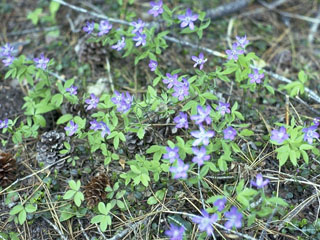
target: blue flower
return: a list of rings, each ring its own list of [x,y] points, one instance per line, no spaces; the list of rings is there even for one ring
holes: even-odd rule
[[[263,188],[269,183],[269,179],[263,180],[263,178],[262,173],[261,175],[260,173],[256,175],[256,181],[251,180],[251,184],[256,187],[259,188]]]
[[[87,34],[91,34],[93,32],[95,23],[94,21],[89,22],[88,20],[86,24],[83,28],[83,32],[84,30]]]
[[[212,130],[210,130],[206,132],[202,125],[199,126],[200,130],[201,131],[194,131],[190,133],[193,137],[197,138],[193,143],[192,145],[195,146],[199,146],[197,145],[204,144],[206,147],[209,143],[209,138],[211,138],[215,136],[215,132]]]
[[[181,22],[180,27],[182,28],[184,28],[188,25],[191,30],[194,30],[194,24],[193,22],[197,20],[199,15],[197,14],[193,14],[191,10],[188,8],[186,11],[185,15],[179,15],[178,18]]]
[[[232,206],[234,207],[231,207],[230,211],[225,213],[225,216],[228,220],[225,224],[224,226],[228,229],[230,230],[232,227],[239,228],[242,226],[242,222],[241,222],[243,215],[238,211],[236,207]]]
[[[99,27],[99,31],[98,36],[101,36],[107,34],[112,28],[112,24],[108,22],[110,21],[107,20],[104,20],[100,21]]]
[[[126,44],[125,39],[123,36],[120,41],[119,39],[118,42],[114,45],[111,46],[111,48],[117,50],[117,51],[121,51],[125,46]]]
[[[163,13],[162,2],[162,0],[158,1],[160,2],[155,2],[151,1],[150,4],[152,8],[148,11],[148,13],[154,16],[155,17],[156,17],[161,14]]]
[[[224,139],[227,140],[232,140],[236,137],[237,133],[235,129],[230,126],[228,127],[227,128],[223,130],[224,135]]]
[[[170,229],[165,231],[165,233],[169,238],[170,236],[170,240],[182,240],[183,238],[184,231],[185,231],[183,227],[178,227],[172,224],[170,224]]]
[[[317,125],[313,125],[307,128],[304,128],[303,127],[302,132],[306,133],[304,135],[304,141],[309,142],[307,143],[312,144],[314,138],[318,139],[319,138],[319,134],[316,131],[318,126]]]
[[[206,152],[206,148],[203,146],[199,149],[195,147],[192,147],[192,149],[193,153],[197,156],[193,157],[192,162],[196,163],[200,166],[204,164],[203,163],[204,161],[208,161],[210,159],[210,155],[207,155]]]
[[[69,126],[66,126],[64,129],[68,132],[68,136],[72,136],[73,134],[77,132],[78,128],[78,125],[76,124],[72,121],[70,121],[69,124]]]
[[[174,179],[180,179],[178,178],[186,179],[187,177],[187,172],[189,168],[189,165],[184,163],[181,159],[178,159],[177,164],[175,167],[171,167],[170,166],[169,171],[174,174]]]
[[[212,234],[213,233],[213,229],[212,224],[214,224],[218,219],[218,215],[216,214],[209,215],[208,212],[207,213],[203,208],[202,212],[201,210],[202,216],[197,216],[192,218],[192,221],[195,223],[197,223],[200,231],[206,231],[208,236]]]
[[[195,115],[191,116],[191,119],[195,121],[196,124],[201,124],[205,121],[208,125],[211,123],[211,119],[209,115],[210,115],[211,109],[211,108],[208,104],[205,109],[202,106],[198,105],[197,108],[198,115]]]
[[[279,130],[275,130],[277,129],[271,131],[271,135],[270,139],[273,141],[277,142],[279,144],[283,143],[283,142],[289,138],[289,136],[286,132],[286,128],[282,126]]]
[[[169,159],[170,163],[172,163],[176,160],[180,159],[179,152],[179,148],[177,147],[172,148],[168,147],[166,147],[166,149],[167,153],[163,155],[164,160],[165,159]]]
[[[188,126],[188,121],[187,114],[182,112],[180,112],[179,115],[174,118],[174,122],[176,123],[176,128],[186,128],[187,130]]]

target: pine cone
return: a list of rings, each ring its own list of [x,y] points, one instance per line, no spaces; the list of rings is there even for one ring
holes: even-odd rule
[[[37,154],[36,158],[39,163],[43,162],[45,166],[51,165],[60,159],[66,155],[62,153],[61,155],[60,150],[64,149],[64,145],[63,142],[65,141],[69,141],[69,140],[68,136],[66,139],[65,133],[61,132],[60,133],[54,130],[52,131],[46,132],[42,134],[40,141],[38,141],[37,146]],[[55,168],[58,169],[62,168],[65,162],[66,161],[63,161],[56,165],[55,164]]]
[[[107,47],[102,45],[102,42],[88,42],[88,40],[90,36],[86,35],[85,36],[79,39],[78,43],[75,48],[75,50],[78,56],[78,58],[80,62],[91,63],[95,65],[102,66],[103,68],[103,66],[106,61],[106,55],[107,57],[109,53]]]
[[[131,157],[135,155],[136,154],[142,154],[151,146],[154,139],[152,133],[147,130],[146,129],[144,137],[141,139],[140,140],[136,133],[130,132],[127,133],[125,137],[126,137],[126,142],[125,142],[128,155]]]
[[[171,124],[171,118],[162,116],[155,113],[146,113],[143,119],[147,119],[144,124],[149,124],[151,125],[145,128],[145,134],[143,139],[139,139],[136,133],[130,132],[126,133],[126,148],[128,156],[131,157],[137,154],[144,154],[149,147],[154,144],[158,144],[158,142],[162,142],[166,140],[170,136],[177,133],[177,128]]]
[[[100,201],[104,201],[106,197],[106,194],[105,189],[107,186],[111,186],[110,183],[109,177],[104,173],[100,173],[99,175],[94,177],[90,179],[89,183],[85,186],[84,187],[84,193],[87,203],[88,208],[92,208],[97,205]]]
[[[2,187],[6,187],[16,179],[16,161],[11,154],[2,152],[4,153],[0,153],[0,186]]]

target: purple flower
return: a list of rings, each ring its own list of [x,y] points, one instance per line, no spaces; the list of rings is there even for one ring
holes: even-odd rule
[[[110,130],[106,124],[107,123],[105,123],[102,121],[99,122],[100,127],[99,130],[103,130],[101,132],[101,137],[104,138],[106,133],[107,134],[109,135],[111,133]]]
[[[320,122],[320,117],[317,117],[316,119],[315,117],[313,121],[314,125],[319,126]]]
[[[87,34],[91,34],[94,29],[95,23],[94,21],[88,22],[90,21],[87,21],[85,26],[83,27],[83,31],[87,33]]]
[[[169,238],[170,236],[170,240],[182,240],[183,238],[184,231],[185,231],[183,227],[178,227],[172,224],[170,224],[170,229],[165,231],[165,233]]]
[[[216,209],[220,212],[224,210],[226,202],[227,202],[227,199],[225,198],[219,198],[221,199],[217,199],[214,203],[213,205],[218,208]]]
[[[199,165],[199,166],[203,165],[204,160],[205,161],[207,161],[211,158],[210,157],[209,155],[206,155],[206,148],[203,146],[199,149],[195,147],[192,147],[192,149],[193,153],[197,156],[193,157],[192,162],[193,162]]]
[[[122,92],[122,94],[115,90],[114,92],[115,96],[116,97],[111,98],[111,101],[115,104],[117,105],[121,103],[122,99],[124,98],[124,94]]]
[[[251,184],[256,187],[259,188],[263,188],[269,183],[269,179],[263,180],[263,178],[262,173],[261,175],[260,173],[256,175],[256,181],[251,180]]]
[[[181,101],[187,96],[189,95],[189,82],[184,78],[181,80],[184,82],[180,82],[176,81],[176,85],[174,86],[174,90],[175,92],[171,95],[175,97],[176,97]]]
[[[228,127],[227,128],[223,130],[224,138],[226,140],[233,140],[237,134],[236,130],[230,126]]]
[[[111,46],[111,48],[117,50],[117,51],[121,51],[125,46],[126,44],[125,39],[123,36],[121,40],[117,40],[119,41],[114,45]]]
[[[86,99],[85,102],[86,103],[88,104],[86,109],[88,112],[88,110],[96,108],[98,103],[99,103],[99,98],[97,97],[92,93],[93,94],[90,94],[91,99],[90,97],[90,99]]]
[[[45,55],[42,52],[40,55],[40,58],[34,58],[34,62],[36,63],[36,67],[39,68],[43,69],[43,70],[47,68],[47,63],[48,65],[49,59],[43,56]]]
[[[14,49],[9,43],[6,43],[5,45],[1,47],[0,52],[0,56],[5,57],[7,57],[12,56]]]
[[[0,129],[3,129],[8,128],[8,119],[4,119],[6,120],[1,121],[3,120],[0,120]]]
[[[215,136],[215,132],[212,130],[210,130],[206,132],[202,125],[199,126],[200,130],[201,131],[193,131],[189,133],[194,137],[197,138],[193,143],[192,146],[197,146],[201,144],[201,143],[205,145],[206,147],[209,143],[209,138],[211,138]]]
[[[282,126],[279,130],[272,130],[271,133],[271,137],[270,139],[278,143],[279,144],[284,143],[282,142],[289,138],[289,136],[286,132],[286,128]]]
[[[197,223],[200,231],[206,231],[208,236],[212,234],[213,233],[213,229],[212,224],[213,224],[218,220],[218,216],[217,214],[213,214],[210,216],[204,209],[201,211],[202,215],[203,216],[197,216],[192,218],[192,221],[195,223]]]
[[[177,147],[172,148],[168,147],[166,147],[166,149],[167,153],[163,155],[163,159],[169,159],[170,163],[172,163],[176,160],[180,159],[179,152],[179,148]]]
[[[116,97],[111,98],[111,100],[116,106],[117,104],[117,111],[123,113],[127,112],[131,107],[133,100],[133,96],[131,96],[127,91],[125,95],[124,93],[121,94],[117,91],[113,92],[115,93]]]
[[[91,127],[90,125],[90,129],[96,131],[100,130],[101,126],[100,127],[100,123],[95,120],[91,121],[90,120]]]
[[[243,50],[238,48],[239,47],[238,43],[233,43],[231,51],[230,49],[226,50],[226,54],[228,55],[228,59],[230,60],[234,59],[236,62],[238,59],[238,55],[243,54],[244,52]]]
[[[136,41],[135,47],[136,45],[136,47],[142,45],[143,47],[146,43],[146,36],[145,34],[141,34],[139,31],[134,38],[133,36],[133,40]]]
[[[216,110],[219,111],[222,116],[226,115],[224,114],[226,113],[230,113],[230,108],[229,110],[230,104],[228,103],[219,102],[219,106],[217,106]]]
[[[233,207],[231,207],[230,211],[225,213],[225,217],[229,219],[225,224],[224,226],[228,229],[230,230],[233,226],[237,228],[240,228],[242,225],[241,218],[242,220],[243,214],[242,216],[241,211],[240,213],[234,205]]]
[[[71,96],[72,95],[76,95],[77,94],[77,90],[78,88],[77,87],[72,85],[72,86],[69,87],[71,88],[66,88],[66,92],[69,92]]]
[[[313,138],[319,139],[319,135],[316,131],[318,126],[317,125],[313,125],[307,128],[303,128],[302,131],[303,132],[305,133],[304,137],[304,141],[308,142],[310,144],[314,143],[313,142]]]
[[[181,22],[180,26],[181,28],[185,28],[187,25],[192,31],[194,28],[194,23],[192,23],[198,19],[198,14],[193,14],[191,10],[188,8],[186,11],[185,15],[179,15],[178,18]]]
[[[158,62],[153,60],[150,60],[149,65],[149,67],[151,71],[155,71],[158,65]]]
[[[193,67],[197,67],[197,65],[200,65],[199,69],[202,70],[204,63],[208,60],[206,59],[208,58],[204,59],[204,54],[201,52],[199,55],[199,57],[195,56],[192,56],[192,59],[195,63]]]
[[[187,114],[182,112],[180,112],[179,115],[174,118],[174,122],[176,123],[176,128],[186,128],[187,130],[188,126],[188,121]]]
[[[155,17],[156,17],[161,14],[163,13],[162,2],[162,0],[158,1],[160,2],[155,2],[151,1],[150,4],[152,8],[148,11],[149,14],[154,16]]]
[[[107,126],[103,121],[98,122],[95,120],[91,121],[90,122],[91,125],[90,128],[91,129],[95,131],[102,130],[101,133],[101,137],[104,138],[105,136],[105,134],[110,134],[110,130]]]
[[[78,129],[78,125],[76,124],[71,120],[69,123],[69,126],[66,126],[64,129],[69,132],[68,135],[68,136],[72,136]]]
[[[174,174],[174,179],[178,179],[181,178],[186,179],[187,177],[187,172],[189,168],[189,166],[188,164],[184,164],[184,162],[180,159],[178,159],[177,162],[177,166],[175,167],[171,167],[170,166],[169,171]]]
[[[8,66],[12,64],[15,59],[15,57],[11,56],[6,56],[2,61],[4,65],[4,66]]]
[[[197,109],[199,115],[195,115],[191,116],[191,120],[195,121],[196,124],[203,124],[201,123],[205,121],[208,125],[212,122],[210,121],[212,121],[210,117],[211,108],[208,104],[205,109],[203,108],[201,108],[203,107],[199,105],[198,104]]]
[[[137,22],[132,22],[131,24],[134,28],[132,31],[133,34],[142,33],[143,30],[145,26],[145,22],[144,22],[140,19],[139,18]]]
[[[172,88],[175,83],[178,82],[178,74],[170,75],[172,74],[166,73],[166,77],[168,77],[163,79],[163,83],[168,84],[167,87],[168,89]]]
[[[101,36],[107,34],[112,28],[112,24],[108,22],[110,21],[107,20],[104,20],[100,21],[99,27],[99,31],[98,36]]]
[[[263,72],[261,75],[258,70],[259,69],[253,69],[253,72],[255,73],[252,73],[248,74],[248,76],[250,79],[250,83],[261,83],[261,81],[264,76]]]
[[[236,36],[237,42],[240,47],[244,49],[245,49],[246,45],[250,44],[249,43],[249,39],[248,41],[246,35],[245,35],[242,37]]]

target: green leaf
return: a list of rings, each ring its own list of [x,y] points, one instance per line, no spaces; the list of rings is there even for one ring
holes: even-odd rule
[[[99,202],[98,207],[99,212],[103,214],[105,214],[106,210],[105,205],[103,202]]]
[[[143,185],[147,187],[148,185],[149,180],[150,182],[150,177],[146,174],[143,173],[141,176],[141,181]]]
[[[282,206],[288,206],[288,202],[287,204],[282,198],[275,197],[273,197],[266,200],[270,203],[278,204]]]
[[[294,166],[297,166],[297,159],[296,152],[293,150],[291,150],[289,156],[290,156],[290,160]]]
[[[218,165],[220,170],[222,171],[226,171],[228,168],[227,169],[227,164],[225,160],[221,157],[218,159]]]
[[[117,150],[119,145],[119,136],[118,135],[114,137],[113,144],[115,149]]]
[[[286,162],[289,156],[290,151],[286,152],[278,152],[277,157],[277,158],[279,161],[280,166],[283,166]]]
[[[31,12],[27,15],[27,19],[30,19],[34,25],[37,25],[38,22],[41,14],[42,14],[42,8],[37,8],[32,12]]]
[[[105,216],[106,215],[96,215],[98,216],[94,216],[91,220],[90,222],[93,224],[100,223],[102,220],[103,222],[103,220]]]
[[[117,203],[116,203],[119,208],[121,209],[125,209],[125,205],[123,201],[119,200],[117,200]]]
[[[53,1],[52,0],[49,7],[50,13],[53,19],[55,19],[56,13],[59,9],[60,5],[60,3]]]
[[[108,225],[108,216],[103,216],[102,221],[100,223],[100,228],[102,232],[105,232]]]
[[[18,204],[20,205],[17,205],[12,209],[11,210],[9,213],[11,215],[15,215],[20,212],[24,209],[22,205]]]
[[[84,199],[84,196],[82,192],[77,192],[74,197],[74,201],[77,207],[80,207],[81,203]]]
[[[62,105],[63,99],[63,95],[59,93],[57,94],[56,94],[52,97],[51,102],[51,103],[55,105],[55,107],[60,107],[61,103]]]
[[[141,174],[141,170],[138,169],[135,165],[131,165],[130,168],[135,174]]]
[[[245,129],[243,130],[238,134],[245,137],[253,136],[254,134],[254,132],[248,129]]]
[[[37,205],[30,204],[26,204],[25,208],[26,212],[31,213],[35,212],[37,209]]]
[[[153,205],[157,203],[158,202],[154,196],[150,196],[152,197],[149,197],[147,201],[148,205]]]
[[[315,148],[311,145],[307,144],[303,144],[298,148],[301,150],[309,150]]]
[[[143,139],[144,135],[145,135],[145,131],[143,127],[140,127],[137,133],[137,135],[139,139]]]
[[[78,190],[77,185],[77,184],[74,180],[70,180],[68,184],[69,184],[70,188],[74,190]]]
[[[26,212],[24,209],[19,213],[18,218],[19,224],[22,225],[26,220]]]
[[[57,121],[58,126],[60,124],[62,124],[71,120],[73,117],[71,114],[68,114],[61,116]]]
[[[73,198],[74,194],[75,196],[76,191],[72,190],[69,190],[64,194],[63,199],[67,199],[65,200]]]

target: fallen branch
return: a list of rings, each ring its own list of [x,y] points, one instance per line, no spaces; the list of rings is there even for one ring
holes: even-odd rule
[[[68,238],[58,229],[59,228],[47,219],[43,217],[41,218],[48,223],[60,236],[62,240],[68,240]]]
[[[210,9],[206,11],[206,17],[210,18],[211,19],[215,19],[231,14],[240,10],[244,8],[250,3],[253,1],[251,0],[237,0],[237,1],[225,4],[213,9]]]

